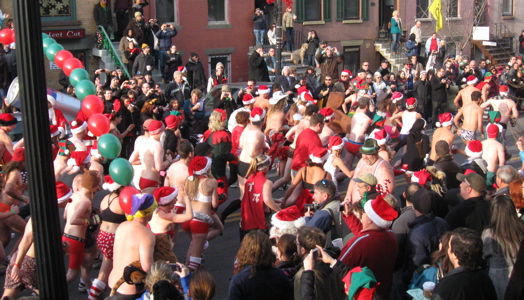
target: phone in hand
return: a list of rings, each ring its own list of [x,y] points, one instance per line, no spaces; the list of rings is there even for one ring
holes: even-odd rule
[[[178,264],[174,263],[169,263],[168,265],[170,266],[173,272],[180,272],[181,270],[180,266]]]

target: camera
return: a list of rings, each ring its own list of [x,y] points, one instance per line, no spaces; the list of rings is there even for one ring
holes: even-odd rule
[[[320,257],[320,253],[319,253],[317,248],[316,248],[312,250],[313,255],[313,259],[316,260]]]
[[[304,207],[305,211],[308,211],[308,209],[313,212],[318,210],[320,206],[318,203],[314,202],[310,204],[305,204]]]
[[[181,267],[178,264],[174,263],[169,263],[169,265],[171,268],[173,272],[179,272],[181,271]]]

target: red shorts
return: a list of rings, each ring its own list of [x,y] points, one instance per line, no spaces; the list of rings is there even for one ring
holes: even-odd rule
[[[359,153],[360,147],[364,144],[360,143],[359,143],[345,139],[345,149],[350,153],[354,155],[356,155]]]
[[[176,214],[184,214],[186,210],[186,207],[184,205],[176,203],[173,209],[173,210],[175,213]]]
[[[102,252],[105,257],[112,260],[113,258],[113,253],[115,234],[100,230],[98,235],[97,238],[97,245],[98,249]]]
[[[0,202],[0,212],[7,212],[11,210],[11,205],[7,204],[3,202]]]
[[[210,226],[207,222],[197,219],[193,219],[184,223],[183,224],[183,230],[186,231],[196,234],[207,234],[209,231]]]
[[[159,187],[159,182],[154,180],[150,180],[146,178],[142,177],[140,177],[139,183],[139,187],[142,191],[143,190],[147,188],[153,187],[154,188]]]
[[[85,245],[85,240],[68,234],[64,233],[62,237],[62,242],[68,243],[68,251],[67,251],[70,255],[68,268],[74,270],[80,270],[83,259],[85,255],[84,249]]]

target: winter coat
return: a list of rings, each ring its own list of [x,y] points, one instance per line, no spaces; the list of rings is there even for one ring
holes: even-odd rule
[[[151,54],[145,55],[144,53],[140,53],[136,58],[133,64],[132,73],[133,74],[137,74],[144,75],[147,73],[151,74],[152,70],[148,71],[146,66],[150,66],[152,69],[155,67],[155,63],[154,58]]]
[[[93,17],[97,26],[102,26],[103,28],[107,30],[108,28],[112,27],[112,19],[111,10],[108,4],[104,9],[100,4],[101,3],[97,3],[94,7],[93,12]]]
[[[203,65],[200,60],[196,62],[190,58],[185,66],[187,70],[187,79],[192,89],[198,88],[203,92],[207,91],[206,90],[207,81]]]
[[[338,65],[344,63],[344,56],[340,55],[336,55],[334,54],[330,57],[329,57],[321,52],[316,55],[315,59],[319,62],[321,69],[321,75],[322,83],[326,76],[331,76],[332,82],[336,82],[339,78]]]
[[[252,79],[257,81],[258,82],[268,82],[270,81],[268,68],[264,57],[260,56],[259,52],[253,51],[248,60],[249,66],[249,79]]]
[[[159,50],[162,51],[169,51],[170,48],[172,44],[172,38],[176,36],[177,35],[177,31],[175,27],[173,27],[173,30],[160,30],[156,31],[155,35],[158,39],[159,45]]]

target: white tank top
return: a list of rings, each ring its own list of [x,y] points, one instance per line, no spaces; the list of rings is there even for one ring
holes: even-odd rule
[[[336,156],[335,154],[330,154],[325,164],[324,165],[324,170],[330,174],[331,174],[332,180],[335,185],[336,186],[338,187],[337,181],[335,177],[335,175],[339,168],[335,166],[332,165],[333,161]]]
[[[406,111],[405,110],[402,116],[402,128],[400,132],[400,134],[407,135],[412,127],[416,119],[417,112],[415,111],[412,112]]]

